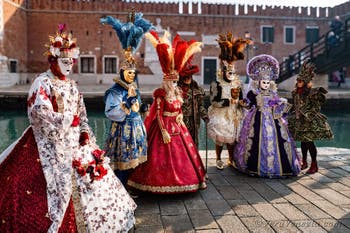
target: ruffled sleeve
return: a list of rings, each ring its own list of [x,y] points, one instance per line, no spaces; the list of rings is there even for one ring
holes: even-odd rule
[[[52,85],[48,77],[44,75],[42,75],[36,78],[30,89],[27,102],[28,112],[28,116],[31,124],[33,128],[40,128],[40,132],[45,135],[48,139],[56,136],[63,137],[65,132],[69,129],[73,120],[73,112],[58,112],[56,105],[52,103],[56,103],[55,97],[52,92]]]
[[[159,102],[160,101],[164,100],[166,93],[164,89],[159,88],[154,91],[153,96],[154,100],[150,108],[150,109],[149,113],[145,119],[144,124],[146,128],[146,131],[148,131],[150,127],[152,122],[156,119],[157,115],[157,111],[158,107],[157,100],[157,98]],[[162,109],[161,110],[162,112]]]
[[[126,117],[126,113],[125,112],[122,108],[123,99],[123,95],[122,92],[113,91],[109,91],[106,95],[105,102],[105,114],[110,120],[120,122],[124,121]]]

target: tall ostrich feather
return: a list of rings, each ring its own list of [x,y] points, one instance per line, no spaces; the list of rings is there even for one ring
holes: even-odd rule
[[[124,50],[129,49],[133,52],[137,51],[140,45],[142,40],[142,36],[154,26],[148,21],[149,20],[144,19],[142,13],[135,13],[135,18],[134,22],[128,22],[124,23],[116,18],[109,16],[100,19],[101,24],[110,24],[115,31],[117,35]]]
[[[170,38],[170,33],[167,31],[165,31],[163,36],[159,37],[158,33],[154,31],[151,31],[145,35],[146,37],[156,49],[161,66],[164,74],[168,74],[175,70],[179,73],[181,72],[187,62],[192,58],[193,54],[201,51],[201,47],[202,43],[194,40],[188,41],[184,40],[177,34],[171,43]]]

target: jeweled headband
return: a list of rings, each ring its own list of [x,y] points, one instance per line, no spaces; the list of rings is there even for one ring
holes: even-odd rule
[[[248,76],[253,80],[274,80],[278,79],[279,75],[279,64],[278,62],[273,56],[265,54],[264,54],[259,55],[254,57],[248,62],[246,70]]]

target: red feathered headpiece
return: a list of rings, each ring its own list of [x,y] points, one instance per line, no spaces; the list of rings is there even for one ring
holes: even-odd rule
[[[46,55],[50,57],[61,58],[70,58],[77,59],[80,53],[79,48],[76,43],[76,38],[73,38],[71,33],[67,33],[65,32],[66,26],[65,24],[59,24],[58,27],[58,31],[57,31],[55,36],[49,36],[49,43],[45,46],[49,49],[46,53]]]
[[[188,41],[182,40],[180,36],[176,35],[172,43],[170,41],[170,34],[166,30],[162,37],[159,37],[158,33],[154,31],[149,32],[151,33],[146,33],[146,38],[148,38],[152,44],[156,49],[164,77],[163,76],[164,80],[173,80],[177,81],[179,78],[179,76],[186,66],[187,62],[192,58],[193,54],[201,51],[200,45],[201,47],[202,43],[194,40]]]
[[[191,76],[196,73],[199,72],[199,67],[196,65],[187,64],[182,70],[179,74],[181,79],[181,77],[186,77]]]

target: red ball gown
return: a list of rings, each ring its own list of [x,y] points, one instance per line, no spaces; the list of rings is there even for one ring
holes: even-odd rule
[[[46,192],[46,183],[39,157],[37,145],[34,137],[32,128],[30,127],[25,132],[8,156],[0,165],[0,169],[3,173],[0,177],[0,183],[2,187],[0,190],[0,213],[1,219],[0,228],[0,232],[47,232],[52,222],[48,215],[48,204]],[[58,232],[77,232],[75,216],[73,205],[71,200],[66,210],[64,219]]]
[[[147,133],[148,145],[148,157],[147,162],[139,165],[131,175],[128,181],[128,185],[139,190],[155,193],[167,194],[193,192],[206,187],[205,180],[206,173],[201,159],[199,153],[189,132],[182,120],[181,101],[177,99],[173,100],[167,100],[165,89],[157,89],[154,93],[154,102],[151,107],[149,115],[145,118],[145,124]],[[163,139],[164,129],[170,134],[170,143],[164,143]]]

